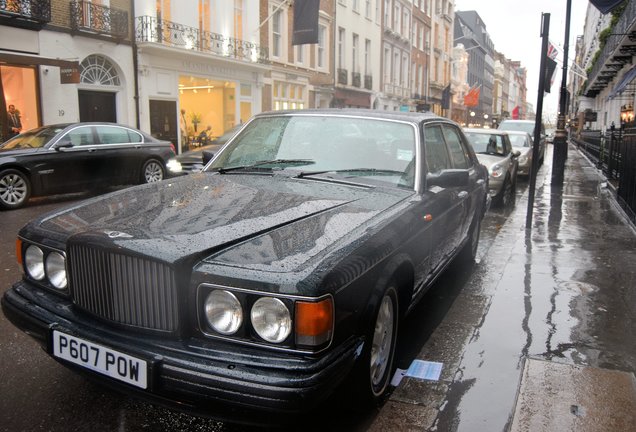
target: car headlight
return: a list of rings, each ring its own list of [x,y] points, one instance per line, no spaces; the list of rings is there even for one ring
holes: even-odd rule
[[[27,272],[29,276],[36,280],[41,280],[45,277],[44,260],[44,255],[42,250],[38,247],[34,245],[30,245],[26,250],[25,255],[25,267]]]
[[[66,288],[67,284],[67,274],[65,264],[65,259],[63,255],[57,252],[50,252],[46,258],[45,265],[46,274],[48,277],[50,284],[54,287],[60,289]]]
[[[182,171],[182,166],[179,161],[173,158],[167,161],[166,166],[169,171],[173,173],[181,173]]]
[[[490,171],[490,175],[494,178],[498,178],[503,175],[504,171],[503,167],[500,165],[496,164],[491,167],[489,171]]]
[[[243,320],[243,312],[241,304],[235,295],[228,291],[224,290],[213,290],[207,296],[204,305],[205,315],[209,324],[215,331],[224,335],[230,335],[236,333],[242,324]]]
[[[253,304],[251,311],[251,321],[254,329],[260,337],[269,342],[275,343],[279,343],[287,339],[292,329],[292,322],[290,312],[286,305],[279,299],[271,297],[262,297]]]

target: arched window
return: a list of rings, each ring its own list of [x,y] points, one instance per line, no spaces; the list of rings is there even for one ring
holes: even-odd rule
[[[120,86],[120,80],[115,66],[107,59],[98,55],[90,55],[81,62],[81,73],[80,77],[81,83],[85,84],[111,86]]]

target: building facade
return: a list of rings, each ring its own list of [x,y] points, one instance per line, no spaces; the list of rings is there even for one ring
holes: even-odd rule
[[[2,85],[1,113],[4,117],[8,105],[14,105],[20,112],[24,130],[47,124],[97,120],[118,122],[135,125],[135,78],[132,51],[133,36],[132,4],[127,0],[82,1],[46,0],[37,2],[17,1],[0,2],[0,81]],[[2,117],[2,124],[6,126],[6,120]]]

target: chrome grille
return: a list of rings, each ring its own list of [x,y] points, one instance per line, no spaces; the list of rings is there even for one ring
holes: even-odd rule
[[[69,270],[71,294],[76,305],[98,316],[114,322],[149,329],[165,331],[173,331],[177,329],[178,319],[178,306],[174,273],[170,267],[162,263],[142,258],[119,254],[84,246],[74,245],[69,248]]]

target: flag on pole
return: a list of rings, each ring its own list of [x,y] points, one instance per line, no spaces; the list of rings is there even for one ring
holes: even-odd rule
[[[548,46],[547,55],[549,59],[555,60],[558,55],[558,51],[555,45],[550,41],[548,42]]]
[[[520,115],[520,108],[519,106],[515,106],[515,107],[512,111],[512,119],[514,120],[518,120]]]
[[[450,83],[443,91],[442,94],[442,108],[445,109],[450,109],[451,89]]]
[[[467,107],[473,107],[478,105],[479,103],[480,90],[480,86],[476,86],[472,88],[471,88],[465,96],[464,99],[464,105]]]
[[[292,41],[292,45],[313,44],[318,43],[319,33],[318,23],[319,19],[319,14],[320,0],[295,0],[293,7],[293,16],[294,20],[293,24]]]

